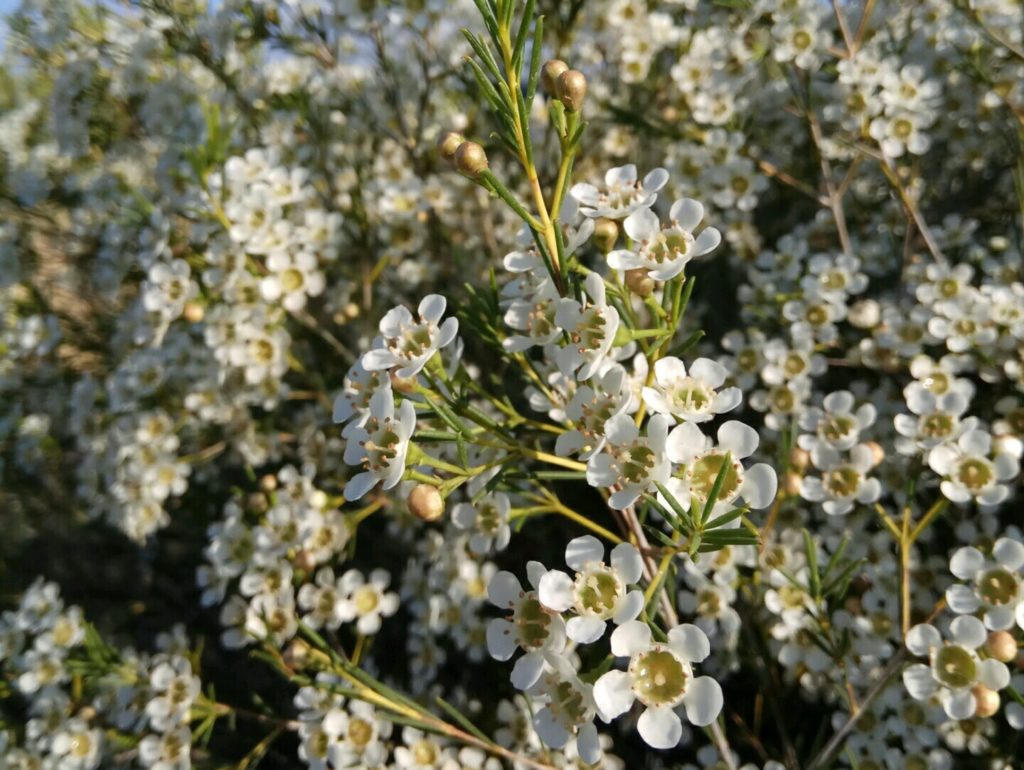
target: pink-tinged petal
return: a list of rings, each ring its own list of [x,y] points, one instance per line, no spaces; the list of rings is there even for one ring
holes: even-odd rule
[[[696,726],[701,727],[708,725],[716,720],[722,709],[724,700],[721,688],[717,681],[707,676],[702,676],[696,678],[689,683],[684,698],[684,704],[687,716],[690,722]]]
[[[682,727],[680,717],[669,707],[648,707],[640,717],[637,724],[638,732],[646,743],[654,749],[669,749],[675,747],[682,736]]]
[[[574,604],[574,584],[572,579],[562,571],[552,570],[547,573],[541,578],[538,590],[538,597],[541,603],[546,607],[557,612],[563,612]]]
[[[509,622],[503,619],[495,619],[489,623],[486,634],[487,640],[487,648],[490,655],[497,660],[506,661],[511,658],[518,646],[514,632],[514,626]]]
[[[635,620],[631,620],[621,625],[612,633],[610,646],[612,654],[618,657],[631,657],[648,649],[651,643],[651,631],[647,624]]]
[[[612,670],[601,676],[594,685],[593,694],[598,713],[603,721],[609,722],[629,710],[632,706],[635,699],[629,674],[623,671]]]
[[[567,565],[574,570],[581,571],[587,563],[602,562],[604,558],[604,546],[595,536],[585,535],[572,540],[567,544],[565,555]]]
[[[683,659],[689,662],[701,662],[710,654],[710,643],[706,634],[694,624],[682,624],[668,631],[668,643],[673,652]]]
[[[606,622],[598,618],[578,616],[570,619],[566,624],[566,633],[568,638],[579,644],[589,644],[597,641],[604,633],[606,629]]]
[[[611,563],[621,579],[627,585],[636,583],[642,574],[643,562],[638,550],[632,545],[628,543],[619,543],[611,552]]]

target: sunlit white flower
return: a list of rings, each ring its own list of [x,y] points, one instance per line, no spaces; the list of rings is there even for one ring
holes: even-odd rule
[[[960,548],[953,555],[950,562],[950,571],[958,578],[968,584],[955,584],[946,591],[947,605],[958,614],[976,614],[980,611],[986,627],[992,630],[1005,630],[1011,628],[1015,621],[1024,630],[1024,544],[1007,536],[994,541],[990,560],[979,550],[971,546]]]
[[[834,391],[825,397],[822,408],[810,407],[800,418],[800,427],[804,430],[813,431],[814,435],[801,435],[798,440],[799,446],[808,451],[813,450],[815,446],[824,445],[840,451],[850,449],[859,439],[862,432],[874,423],[877,409],[870,403],[865,403],[855,409],[855,398],[850,391]]]
[[[608,254],[608,263],[612,268],[620,270],[647,269],[650,277],[657,281],[667,281],[681,274],[690,260],[708,253],[717,247],[721,241],[721,234],[714,227],[706,227],[698,237],[692,233],[704,218],[704,208],[697,200],[682,199],[675,202],[671,208],[669,225],[663,228],[658,216],[646,207],[631,213],[623,224],[626,233],[635,244],[634,249],[615,250]]]
[[[363,365],[368,371],[395,370],[396,377],[409,378],[420,372],[434,354],[452,342],[458,331],[458,320],[452,316],[439,324],[446,307],[446,300],[442,295],[432,294],[423,298],[418,307],[418,321],[405,306],[398,306],[389,310],[382,319],[379,326],[383,344],[362,354]]]
[[[693,362],[688,371],[683,362],[675,357],[667,356],[658,360],[654,365],[655,380],[652,386],[643,388],[643,398],[649,409],[653,412],[667,415],[674,420],[702,423],[739,405],[742,399],[741,391],[735,387],[721,388],[728,374],[724,366],[709,358],[699,358]]]
[[[382,618],[389,617],[397,611],[399,604],[398,593],[387,591],[390,581],[390,575],[386,570],[376,569],[370,572],[368,582],[361,572],[353,569],[346,572],[338,581],[338,587],[344,598],[339,603],[338,614],[344,622],[356,621],[357,631],[365,636],[375,634],[380,630]]]
[[[550,660],[549,666],[531,690],[531,694],[538,698],[543,705],[535,713],[533,724],[541,740],[548,746],[559,750],[575,735],[581,759],[590,764],[600,761],[602,751],[599,736],[593,722],[597,710],[593,695],[593,686],[582,681],[573,667],[565,658],[555,657]]]
[[[570,188],[570,195],[580,203],[580,213],[588,217],[601,217],[611,219],[623,219],[635,211],[651,207],[657,198],[657,194],[669,180],[669,173],[663,168],[655,169],[648,173],[641,182],[637,177],[637,169],[634,164],[610,169],[605,175],[603,190],[587,183],[579,183]]]
[[[605,427],[606,442],[601,452],[594,454],[587,463],[587,481],[591,486],[602,487],[618,486],[619,490],[612,492],[608,503],[612,508],[621,509],[633,504],[640,495],[658,483],[666,483],[671,472],[670,460],[665,450],[668,433],[668,421],[664,415],[654,415],[647,424],[647,436],[641,436],[637,425],[629,415],[618,414],[607,421]]]
[[[1015,477],[1019,470],[1020,441],[1009,440],[1016,452],[1007,451],[1009,446],[994,446],[991,435],[986,431],[975,429],[964,432],[955,442],[934,447],[928,454],[927,461],[932,470],[944,478],[940,486],[947,499],[962,505],[974,500],[983,506],[995,506],[1009,496],[1009,487],[1004,483]]]
[[[867,504],[878,501],[882,491],[881,483],[877,478],[868,478],[868,473],[877,463],[877,458],[871,448],[863,444],[854,445],[849,451],[847,457],[832,447],[824,444],[817,444],[811,452],[811,458],[816,468],[823,473],[820,477],[808,475],[801,480],[800,494],[804,499],[814,502],[820,502],[828,515],[841,515],[853,510],[854,503]]]
[[[600,369],[613,344],[620,322],[618,311],[607,303],[604,281],[598,273],[590,272],[584,280],[584,288],[591,301],[582,303],[568,297],[563,297],[558,306],[555,321],[569,336],[569,343],[558,349],[555,355],[560,371],[567,376],[575,372],[578,380],[588,380]]]
[[[415,408],[410,400],[402,400],[396,418],[391,388],[387,387],[375,392],[370,403],[370,415],[364,424],[351,431],[345,448],[344,461],[350,465],[360,465],[365,469],[348,480],[344,490],[346,500],[359,500],[380,481],[383,489],[389,489],[398,484],[404,472],[409,443],[416,426]]]
[[[565,408],[566,417],[575,424],[575,428],[558,435],[555,447],[556,453],[563,456],[576,453],[585,461],[605,445],[605,425],[609,419],[628,410],[631,404],[630,382],[624,368],[618,365],[612,365],[601,375],[592,379],[590,384],[580,385]]]

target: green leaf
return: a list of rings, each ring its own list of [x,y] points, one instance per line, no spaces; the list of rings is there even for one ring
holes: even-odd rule
[[[716,477],[701,514],[701,527],[707,522],[720,494],[728,473],[732,468],[732,461],[731,452],[726,452],[720,469]]]
[[[522,68],[522,64],[526,40],[529,36],[530,26],[533,20],[535,8],[535,0],[527,0],[521,20],[514,45],[512,62],[514,71],[518,73]]]
[[[659,482],[655,482],[655,486],[668,503],[675,515],[675,518],[683,524],[684,528],[683,534],[689,535],[695,528],[694,523],[689,511],[683,508],[679,502],[666,486]],[[663,506],[652,495],[650,498],[661,510],[664,510]]]
[[[805,547],[810,585],[810,593],[815,598],[821,598],[821,577],[819,571],[817,557],[817,548],[809,531],[805,528],[802,532]]]
[[[526,92],[526,99],[528,103],[532,104],[535,96],[541,67],[541,61],[543,42],[543,16],[539,16],[536,20],[531,58],[530,72]]]
[[[706,524],[704,528],[707,532],[724,526],[749,511],[749,507],[744,505],[715,518]]]

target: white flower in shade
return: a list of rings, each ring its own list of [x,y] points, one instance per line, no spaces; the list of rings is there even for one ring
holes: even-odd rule
[[[360,357],[346,374],[343,389],[336,397],[333,404],[333,414],[332,418],[334,423],[345,423],[342,434],[346,439],[353,430],[364,425],[369,417],[371,400],[377,391],[383,389],[391,390],[390,380],[386,372],[377,371],[373,372],[366,370]]]
[[[823,473],[820,477],[806,476],[802,479],[800,493],[803,498],[812,502],[820,502],[825,512],[830,515],[843,515],[853,509],[854,503],[869,504],[878,500],[883,489],[878,479],[868,477],[868,473],[877,463],[877,459],[871,448],[863,444],[853,446],[846,457],[838,451],[824,444],[818,444],[811,452],[811,459],[815,467]]]
[[[607,421],[605,428],[606,442],[601,452],[592,455],[587,464],[587,481],[592,487],[620,487],[609,497],[608,506],[620,510],[633,504],[640,495],[654,486],[655,482],[664,484],[670,476],[671,466],[665,450],[668,433],[668,419],[663,415],[654,415],[647,424],[647,435],[642,437],[633,419],[625,414],[618,414]]]
[[[801,435],[798,440],[799,447],[809,451],[820,445],[827,446],[840,451],[849,449],[859,440],[861,433],[874,423],[877,412],[873,404],[865,403],[855,409],[855,399],[852,393],[844,390],[830,393],[824,400],[822,408],[810,407],[801,415],[799,424],[803,430],[812,431],[814,435]]]
[[[533,293],[526,296],[513,299],[505,313],[504,320],[509,327],[521,333],[506,338],[503,342],[504,349],[511,352],[519,352],[536,345],[545,345],[554,342],[562,331],[555,319],[560,305],[560,295],[550,280],[543,280]]]
[[[555,356],[560,371],[567,376],[575,372],[578,380],[588,380],[600,369],[613,344],[620,321],[617,310],[607,304],[604,281],[598,273],[590,272],[584,280],[584,288],[591,301],[583,304],[571,298],[561,298],[556,314],[556,324],[569,335],[570,342],[556,351]]]
[[[991,318],[991,307],[985,302],[966,298],[946,309],[949,317],[935,315],[928,321],[928,331],[938,339],[944,340],[949,351],[959,354],[980,348],[991,346],[998,339],[998,330]]]
[[[641,183],[638,178],[636,165],[630,164],[610,169],[605,175],[603,190],[587,183],[579,183],[570,188],[570,195],[580,203],[579,211],[585,216],[593,218],[623,219],[638,210],[650,208],[657,199],[657,194],[669,180],[669,173],[663,168],[654,169],[645,176]]]
[[[475,554],[483,554],[489,552],[492,548],[497,551],[503,550],[508,545],[511,535],[509,520],[511,504],[507,495],[499,491],[483,495],[477,502],[466,502],[457,504],[452,511],[452,521],[455,526],[470,533],[467,547]]]
[[[299,607],[307,611],[302,620],[313,629],[325,628],[336,630],[343,620],[340,609],[343,596],[333,571],[329,566],[318,570],[312,583],[304,583],[299,590],[297,596]]]
[[[93,770],[99,766],[103,741],[103,735],[100,729],[90,727],[86,720],[79,718],[72,718],[59,727],[52,737],[51,754],[56,761],[51,765],[45,765],[60,770]],[[8,767],[15,768],[24,766],[15,762]],[[34,767],[34,765],[27,764],[23,767]]]
[[[1024,566],[1024,544],[1004,536],[995,541],[992,550],[992,559],[987,559],[978,549],[969,546],[957,549],[950,562],[950,571],[958,578],[969,583],[952,585],[946,592],[947,605],[956,613],[972,615],[982,611],[984,625],[991,630],[1005,630],[1011,628],[1015,621],[1024,630],[1024,577],[1021,573]]]
[[[423,731],[406,725],[402,732],[403,745],[394,747],[395,767],[404,770],[450,770],[459,766],[455,759],[455,751],[451,748],[444,745],[444,740],[438,736],[428,734]]]
[[[386,570],[376,569],[371,572],[367,582],[361,572],[353,569],[346,572],[338,581],[338,587],[344,597],[338,606],[338,614],[344,622],[356,621],[357,631],[365,636],[379,632],[384,617],[389,617],[397,611],[399,604],[398,593],[386,591],[390,583],[390,575]]]
[[[519,689],[527,690],[537,682],[543,672],[546,658],[551,654],[557,656],[564,650],[566,641],[565,624],[560,615],[545,608],[540,601],[536,590],[525,591],[515,576],[508,571],[498,571],[488,584],[488,597],[492,604],[511,613],[507,619],[497,617],[488,624],[486,635],[488,652],[499,661],[509,660],[518,648],[526,653],[516,662],[511,674],[512,684]],[[527,565],[527,574],[531,585],[536,589],[546,570],[540,562],[530,561]]]
[[[404,472],[409,443],[416,426],[415,408],[410,400],[402,400],[396,419],[392,394],[389,386],[376,391],[371,399],[370,415],[364,424],[351,431],[345,448],[344,461],[350,465],[362,465],[364,470],[350,479],[345,486],[344,495],[346,499],[352,501],[360,499],[378,483],[382,482],[382,489],[389,489],[398,484]]]
[[[869,135],[878,142],[883,153],[890,158],[898,158],[908,151],[919,156],[927,151],[931,143],[925,131],[925,123],[920,114],[904,110],[900,110],[887,116],[874,118],[869,125]]]
[[[646,743],[657,750],[675,747],[682,735],[681,719],[674,709],[682,704],[689,722],[697,726],[707,726],[716,719],[723,706],[723,695],[718,682],[707,676],[695,677],[692,664],[702,662],[710,654],[710,644],[706,634],[693,624],[682,624],[670,630],[666,643],[653,643],[650,627],[640,621],[631,621],[616,629],[611,638],[612,655],[630,658],[627,671],[612,670],[602,675],[594,685],[594,695],[599,714],[606,723],[628,711],[637,699],[645,708],[638,721],[638,731]]]
[[[725,381],[728,373],[724,366],[708,358],[697,358],[688,370],[683,362],[676,357],[668,356],[658,360],[654,367],[655,380],[652,386],[643,388],[643,399],[652,412],[668,415],[673,420],[700,423],[711,419],[717,415],[734,409],[742,400],[741,390],[735,387],[728,387],[718,391]]]
[[[566,417],[574,423],[576,427],[559,435],[555,447],[556,453],[562,456],[578,453],[583,461],[602,449],[605,443],[605,425],[609,419],[628,410],[632,399],[631,384],[624,368],[619,365],[612,365],[601,376],[578,388],[566,406]]]
[[[949,390],[939,395],[926,388],[909,389],[909,385],[905,393],[908,408],[916,417],[905,414],[898,414],[893,419],[895,429],[899,436],[896,440],[896,450],[905,455],[912,455],[921,450],[929,450],[939,445],[956,440],[962,433],[976,428],[977,422],[974,418],[960,419],[969,406],[969,398],[958,390]]]
[[[565,553],[566,564],[577,573],[574,578],[561,571],[551,570],[540,579],[538,595],[542,605],[558,612],[574,609],[577,615],[568,621],[566,627],[567,636],[576,643],[585,644],[595,642],[604,634],[608,619],[617,624],[633,620],[639,615],[644,603],[643,592],[638,589],[628,590],[628,586],[636,584],[641,577],[643,565],[639,552],[630,543],[620,543],[612,550],[610,566],[604,563],[604,546],[594,536],[586,535],[574,539],[568,543]]]
[[[706,227],[699,236],[694,236],[693,232],[703,219],[704,211],[702,204],[693,199],[682,199],[675,202],[671,208],[669,225],[663,228],[657,215],[647,208],[643,208],[629,215],[623,224],[626,233],[636,245],[636,250],[626,249],[612,251],[608,255],[608,266],[618,270],[646,269],[650,277],[657,281],[667,281],[681,274],[691,259],[704,255],[717,248],[721,241],[721,233],[715,227]]]
[[[602,751],[599,736],[593,722],[596,710],[592,686],[581,681],[572,665],[564,658],[551,658],[549,666],[529,693],[544,704],[535,714],[533,723],[539,737],[549,748],[562,749],[575,734],[580,757],[588,764],[595,764],[601,759]]]
[[[952,719],[967,719],[974,716],[977,704],[972,689],[978,684],[997,693],[1009,684],[1010,674],[1005,664],[993,658],[982,659],[977,652],[987,641],[988,633],[983,623],[975,617],[964,615],[956,618],[950,625],[950,639],[945,642],[937,628],[929,624],[917,624],[907,633],[906,646],[914,656],[929,658],[929,664],[913,664],[903,671],[903,682],[910,695],[917,700],[925,700],[937,695],[947,715]]]
[[[381,768],[389,755],[385,740],[390,737],[394,724],[389,720],[377,714],[372,705],[366,702],[353,700],[346,707],[347,711],[335,710],[328,716],[337,720],[338,724],[331,727],[333,732],[338,736],[328,749],[328,757],[332,768]]]
[[[193,675],[191,663],[184,656],[176,656],[157,665],[150,674],[150,687],[153,696],[147,704],[145,711],[155,729],[164,731],[181,724],[187,724],[190,709],[195,699],[200,693],[200,679]]]
[[[932,263],[925,267],[925,279],[916,288],[915,292],[918,300],[924,305],[933,306],[937,312],[947,316],[954,312],[957,301],[962,298],[970,287],[975,268],[965,262],[951,265]]]
[[[139,743],[138,750],[139,761],[144,766],[153,770],[180,770],[191,767],[192,733],[186,725],[159,735],[148,735]]]
[[[1016,476],[1019,470],[1020,442],[1012,439],[999,445],[994,447],[991,435],[984,430],[974,429],[962,433],[955,444],[944,444],[933,448],[928,454],[927,461],[932,470],[944,478],[940,485],[943,495],[952,502],[962,505],[974,500],[983,506],[995,506],[1008,497],[1010,488],[1004,483]],[[1017,451],[1005,451],[1008,447]]]
[[[415,319],[410,311],[404,306],[393,307],[381,320],[379,330],[383,339],[382,346],[368,351],[362,356],[363,366],[370,371],[395,369],[396,377],[409,378],[419,373],[433,355],[453,341],[458,331],[458,319],[450,318],[439,324],[446,307],[446,300],[442,295],[432,294],[423,298],[418,307],[419,320]]]
[[[308,297],[317,296],[323,292],[325,281],[323,273],[318,270],[318,261],[316,255],[303,251],[293,255],[286,252],[277,252],[270,255],[267,260],[267,268],[272,272],[261,280],[260,288],[263,298],[270,302],[280,301],[283,307],[290,312],[296,312],[305,307]]]
[[[777,475],[772,467],[761,462],[745,469],[742,461],[753,454],[759,443],[759,437],[756,430],[739,421],[727,421],[718,429],[717,446],[692,423],[684,423],[674,428],[667,438],[666,451],[672,462],[683,465],[682,473],[668,486],[681,506],[688,510],[694,499],[699,506],[705,505],[728,454],[731,466],[726,472],[711,517],[726,513],[742,500],[753,509],[765,508],[774,499],[777,489]]]

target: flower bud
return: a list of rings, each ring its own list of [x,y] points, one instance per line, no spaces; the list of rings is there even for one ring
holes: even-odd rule
[[[192,323],[197,323],[202,321],[204,317],[204,310],[203,306],[195,302],[187,302],[184,307],[183,312],[183,317],[188,321]]]
[[[559,76],[556,84],[558,97],[568,112],[577,112],[581,109],[587,90],[587,81],[583,73],[576,70],[567,70]]]
[[[793,471],[789,471],[784,474],[782,482],[782,489],[787,496],[791,497],[795,497],[799,495],[801,490],[802,484],[801,476]]]
[[[869,299],[863,299],[852,304],[849,309],[848,314],[848,321],[855,327],[859,329],[871,329],[877,326],[881,319],[881,307],[877,301]]]
[[[802,474],[806,469],[810,461],[810,456],[807,451],[799,447],[794,447],[789,454],[789,464],[791,469],[796,472]]]
[[[465,141],[458,146],[454,156],[455,163],[458,170],[470,177],[476,177],[488,168],[488,161],[484,148],[475,142]]]
[[[976,708],[975,715],[981,718],[986,718],[992,716],[999,710],[1000,704],[1000,697],[998,693],[981,685],[976,685],[972,690],[976,703]]]
[[[389,377],[391,383],[392,389],[396,392],[404,394],[409,394],[415,391],[418,383],[416,376],[408,378],[400,378],[392,372]]]
[[[653,293],[655,286],[655,281],[649,275],[648,269],[640,268],[627,270],[625,273],[625,281],[628,288],[635,294],[641,297],[648,297]]]
[[[304,668],[308,660],[311,649],[307,642],[301,639],[295,638],[286,647],[283,652],[283,657],[284,661],[290,668],[298,670]]]
[[[295,554],[294,563],[296,567],[310,574],[316,568],[317,563],[313,553],[307,549],[302,549]]]
[[[432,522],[437,520],[443,515],[445,508],[444,500],[437,488],[429,484],[418,484],[412,489],[407,498],[407,505],[412,514],[423,521]]]
[[[246,509],[250,512],[259,514],[267,511],[269,507],[267,497],[263,494],[253,492],[246,497]]]
[[[1018,645],[1012,634],[1004,630],[991,632],[989,635],[985,646],[986,650],[991,657],[1004,663],[1008,663],[1012,661],[1016,658],[1018,650]]]
[[[885,458],[885,451],[876,441],[869,441],[865,442],[865,445],[871,452],[873,465],[876,466],[880,464]]]
[[[439,154],[444,160],[450,163],[454,163],[455,154],[459,147],[465,140],[463,136],[455,132],[444,132],[438,139],[436,146]]]
[[[618,226],[614,220],[601,217],[596,220],[593,235],[593,240],[601,253],[606,254],[611,251],[617,240],[619,232]]]
[[[278,485],[278,478],[273,474],[266,474],[261,477],[259,483],[261,490],[268,492],[274,491]]]
[[[541,80],[545,91],[554,96],[558,95],[557,86],[558,78],[570,68],[564,61],[556,59],[552,59],[545,62],[541,70]]]

